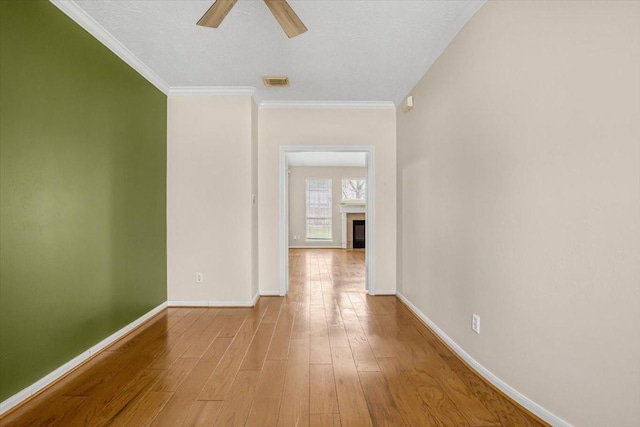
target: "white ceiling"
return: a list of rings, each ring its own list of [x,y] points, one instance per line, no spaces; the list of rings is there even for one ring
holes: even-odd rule
[[[326,167],[332,166],[345,167],[366,167],[366,158],[367,154],[363,152],[297,152],[295,153],[287,153],[286,156],[289,166]]]
[[[214,0],[164,0],[160,1],[76,0],[75,4],[171,87],[256,87],[256,99],[264,101],[337,101],[358,102],[401,101],[460,29],[481,5],[483,1],[427,0],[372,0],[364,1],[342,0],[288,0],[292,7],[308,28],[308,32],[289,40],[264,3],[258,0],[239,0],[217,30],[195,25]],[[292,86],[286,88],[265,88],[260,78],[264,75],[288,75]]]

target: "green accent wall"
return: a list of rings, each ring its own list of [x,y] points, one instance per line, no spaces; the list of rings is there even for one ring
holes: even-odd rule
[[[166,295],[166,96],[50,3],[46,1],[1,0],[0,8],[0,402],[23,389],[165,301]]]

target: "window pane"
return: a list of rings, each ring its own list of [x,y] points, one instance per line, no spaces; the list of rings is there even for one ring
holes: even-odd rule
[[[342,179],[342,197],[343,201],[348,201],[352,200],[363,201],[366,199],[366,179],[359,179]]]
[[[307,228],[306,233],[308,239],[331,239],[331,219],[307,219]]]
[[[332,240],[332,206],[331,183],[331,179],[306,179],[306,239],[317,239]]]

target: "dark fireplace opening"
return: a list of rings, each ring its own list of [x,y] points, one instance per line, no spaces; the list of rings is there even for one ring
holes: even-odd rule
[[[353,249],[360,248],[365,248],[365,238],[366,234],[365,230],[365,220],[353,220]]]

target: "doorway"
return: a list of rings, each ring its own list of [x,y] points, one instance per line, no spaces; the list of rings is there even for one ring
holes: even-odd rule
[[[280,294],[284,296],[289,288],[289,253],[290,239],[293,235],[298,239],[306,238],[308,234],[297,233],[291,234],[289,228],[289,181],[290,161],[291,157],[304,153],[317,153],[327,158],[333,153],[345,155],[349,153],[359,153],[364,159],[366,170],[366,201],[365,205],[366,225],[364,229],[364,238],[366,242],[365,259],[365,289],[371,295],[375,295],[375,273],[374,269],[375,251],[375,238],[374,234],[375,226],[374,208],[375,204],[375,174],[374,151],[373,146],[280,146],[279,179],[279,248]],[[345,248],[346,240],[341,233],[340,247]],[[346,224],[341,226],[341,230],[346,231]],[[323,243],[323,246],[331,247]]]

